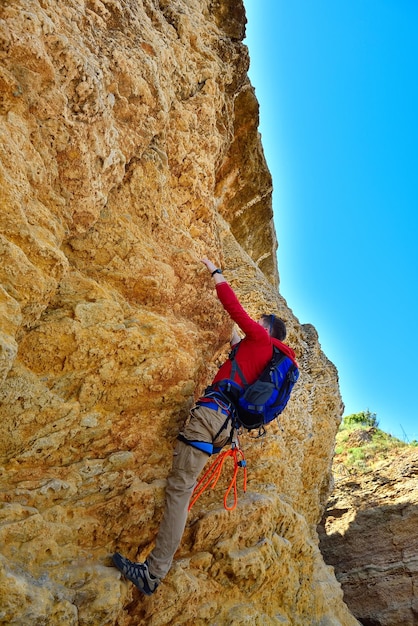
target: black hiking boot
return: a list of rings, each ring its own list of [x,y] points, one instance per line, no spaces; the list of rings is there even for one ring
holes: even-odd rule
[[[123,575],[135,585],[140,591],[146,595],[152,595],[160,583],[160,579],[152,575],[149,571],[147,561],[143,563],[135,563],[118,553],[112,555],[113,564],[121,571]]]

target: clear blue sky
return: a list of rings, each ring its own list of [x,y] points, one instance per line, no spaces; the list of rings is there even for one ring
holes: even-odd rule
[[[273,205],[279,246],[280,291],[299,320],[316,326],[323,351],[338,368],[346,415],[368,409],[376,414],[381,428],[402,439],[418,439],[418,306],[417,301],[418,231],[418,0],[244,0],[248,18],[246,43],[250,51],[250,75],[260,106],[260,130],[266,158],[274,181]]]

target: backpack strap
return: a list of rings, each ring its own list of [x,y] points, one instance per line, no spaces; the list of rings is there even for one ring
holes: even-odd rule
[[[231,372],[230,377],[233,382],[237,373],[238,374],[244,387],[248,385],[248,383],[242,371],[237,362],[236,357],[237,352],[240,344],[240,342],[234,346],[229,355],[229,359],[230,359],[232,363],[231,368]]]

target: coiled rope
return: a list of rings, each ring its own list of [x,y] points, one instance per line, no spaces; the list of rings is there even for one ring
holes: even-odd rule
[[[210,487],[214,489],[220,477],[223,465],[227,458],[232,457],[234,462],[234,471],[232,479],[224,495],[224,508],[229,511],[235,510],[238,502],[237,481],[238,470],[241,466],[244,470],[243,483],[243,489],[246,493],[247,479],[247,464],[243,453],[237,443],[233,442],[230,449],[220,453],[199,481],[194,490],[188,508],[189,512],[193,505],[206,489]],[[228,507],[227,500],[232,488],[234,497],[232,505]]]

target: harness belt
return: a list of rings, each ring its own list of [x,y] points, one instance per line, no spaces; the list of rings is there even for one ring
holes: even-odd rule
[[[200,441],[189,440],[185,436],[180,433],[177,438],[180,441],[184,443],[200,450],[211,456],[212,454],[216,454],[220,452],[222,448],[216,447],[211,443]]]
[[[229,416],[231,412],[224,404],[223,402],[222,405],[218,399],[218,401],[214,401],[208,398],[208,399],[204,398],[200,398],[197,402],[196,404],[203,407],[208,408],[217,412],[220,409],[222,413],[226,416]]]
[[[210,395],[206,395],[207,391],[196,403],[196,406],[199,406],[210,409],[216,412],[220,411],[226,418],[218,432],[214,435],[213,440],[216,441],[223,430],[227,428],[228,423],[232,420],[233,408],[231,403],[226,403],[217,391],[210,390]],[[212,443],[201,441],[187,439],[181,432],[176,438],[186,444],[196,448],[204,452],[210,456],[219,453],[222,449],[222,447],[217,447]]]

